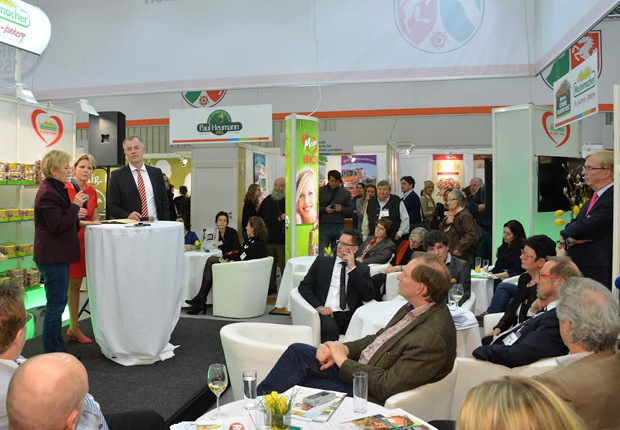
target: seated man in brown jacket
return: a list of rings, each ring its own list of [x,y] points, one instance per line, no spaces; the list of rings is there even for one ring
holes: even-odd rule
[[[451,277],[445,265],[436,256],[426,254],[409,262],[399,278],[399,293],[410,302],[399,310],[386,327],[374,335],[370,335],[356,341],[344,343],[328,342],[319,345],[318,349],[305,344],[293,344],[285,352],[258,388],[258,394],[274,391],[283,392],[296,385],[345,392],[352,396],[353,373],[362,371],[368,373],[368,395],[370,401],[382,404],[391,396],[443,378],[452,370],[456,355],[456,333],[453,320],[444,301],[449,289]]]
[[[620,391],[620,353],[616,347],[620,330],[619,306],[609,290],[597,281],[587,278],[572,278],[560,291],[557,315],[560,322],[560,333],[571,354],[557,358],[558,368],[536,378],[566,402],[581,417],[588,428],[604,429],[620,429],[620,401],[617,396]]]

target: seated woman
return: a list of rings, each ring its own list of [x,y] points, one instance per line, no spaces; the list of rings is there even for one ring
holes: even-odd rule
[[[504,279],[519,275],[525,271],[521,266],[521,261],[520,256],[524,246],[526,238],[524,228],[520,222],[516,220],[510,220],[503,225],[503,242],[497,251],[497,259],[494,267],[490,272],[496,275],[495,288]]]
[[[445,233],[448,238],[450,251],[452,255],[469,262],[474,265],[474,258],[473,245],[477,238],[474,218],[469,211],[465,208],[466,202],[465,196],[460,190],[453,190],[449,192],[447,200],[448,210],[446,217],[440,222],[440,229]]]
[[[191,231],[191,227],[190,223],[181,216],[178,216],[176,219],[177,222],[180,222],[184,224],[184,235],[185,245],[194,245],[199,239],[195,232]]]
[[[369,236],[360,247],[356,255],[356,261],[366,264],[383,264],[388,262],[396,250],[396,246],[393,241],[389,238],[393,228],[393,222],[387,218],[381,218],[376,223],[374,236]]]
[[[401,241],[394,256],[383,273],[379,273],[371,277],[371,279],[375,288],[375,300],[381,301],[384,293],[385,293],[384,287],[386,280],[387,274],[402,271],[404,266],[412,259],[415,252],[424,252],[425,250],[423,243],[427,230],[422,227],[416,227],[411,233],[408,241]]]
[[[217,214],[215,219],[218,230],[218,235],[217,239],[223,243],[217,247],[222,251],[223,256],[226,257],[239,251],[240,246],[239,237],[237,231],[233,228],[228,226],[229,222],[229,218],[227,212],[222,211]]]
[[[206,309],[212,305],[206,305],[206,300],[209,292],[212,288],[213,280],[212,265],[220,263],[226,263],[238,261],[246,261],[268,257],[266,244],[267,236],[267,228],[261,217],[254,216],[249,219],[246,229],[248,239],[238,252],[232,254],[228,257],[219,258],[217,257],[211,257],[207,260],[203,274],[202,284],[199,293],[192,299],[185,302],[191,306],[183,308],[189,315],[196,315],[200,313],[206,314]]]

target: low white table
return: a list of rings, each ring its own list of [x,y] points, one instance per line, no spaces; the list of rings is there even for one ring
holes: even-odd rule
[[[298,272],[307,272],[316,258],[316,256],[304,256],[291,258],[287,262],[284,271],[282,275],[275,307],[278,308],[285,308],[290,311],[290,293],[293,288],[293,273]]]
[[[407,303],[405,300],[392,300],[381,302],[372,302],[364,305],[358,308],[353,315],[343,341],[348,342],[362,338],[370,334],[374,334],[381,329],[384,328],[400,308]],[[478,326],[461,330],[457,330],[457,357],[466,357],[470,356],[475,348],[481,346],[481,338]],[[461,311],[466,311],[460,308]]]
[[[111,360],[123,365],[151,364],[174,356],[174,347],[169,341],[180,314],[184,266],[184,234],[182,222],[159,221],[144,227],[137,227],[114,224],[105,224],[87,227],[85,234],[86,260],[89,283],[90,308],[95,338],[103,354]]]
[[[490,304],[494,293],[494,278],[477,277],[482,275],[479,274],[472,270],[471,275],[471,286],[472,292],[474,292],[476,296],[476,301],[474,309],[474,313],[478,315],[486,311]]]
[[[190,251],[184,253],[185,264],[183,288],[183,296],[184,300],[189,300],[196,296],[200,290],[205,265],[208,258],[212,256],[221,257],[222,253],[218,248],[209,252],[199,251]],[[207,300],[207,304],[212,304],[212,291],[210,291]],[[182,306],[186,306],[183,302]]]

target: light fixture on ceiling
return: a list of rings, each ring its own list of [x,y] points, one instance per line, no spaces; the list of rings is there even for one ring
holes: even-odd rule
[[[356,161],[356,157],[354,155],[351,159],[351,161],[352,163]]]
[[[93,106],[89,104],[89,101],[85,99],[80,99],[78,103],[80,106],[82,111],[91,115],[98,116],[99,116],[99,114]]]
[[[33,94],[31,91],[26,89],[22,83],[17,83],[16,86],[16,97],[21,100],[31,103],[38,104],[38,103]]]

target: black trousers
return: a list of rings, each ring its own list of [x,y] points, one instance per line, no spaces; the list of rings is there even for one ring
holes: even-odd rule
[[[149,410],[140,410],[114,414],[104,415],[106,421],[110,430],[163,430],[168,429],[162,416],[156,412]]]
[[[334,317],[328,316],[320,315],[321,329],[321,342],[332,341],[337,341],[340,334],[345,334],[353,314],[352,310],[342,312],[333,312]]]
[[[371,277],[372,282],[375,290],[375,301],[382,301],[383,294],[385,293],[385,287],[386,279],[387,275],[383,273],[379,273]]]

